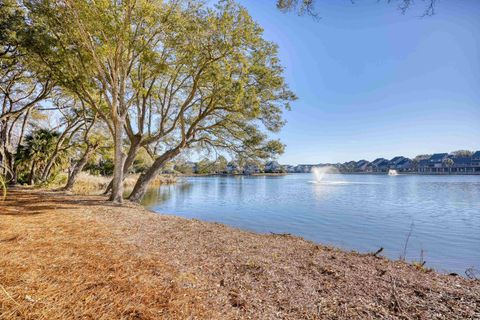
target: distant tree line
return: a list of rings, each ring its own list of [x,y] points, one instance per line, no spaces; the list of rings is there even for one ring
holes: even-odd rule
[[[186,161],[177,161],[166,167],[164,172],[176,174],[177,173],[189,175],[194,174],[204,175],[219,174],[244,175],[267,173],[286,173],[286,167],[282,166],[275,161],[265,161],[250,159],[245,159],[239,158],[228,161],[224,156],[220,156],[213,160],[206,158],[196,162]]]

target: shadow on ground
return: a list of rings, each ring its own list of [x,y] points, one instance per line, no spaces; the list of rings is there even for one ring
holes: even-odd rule
[[[53,192],[48,192],[26,188],[12,188],[7,191],[7,196],[4,201],[0,201],[0,215],[24,216],[35,215],[46,213],[52,210],[67,209],[76,209],[78,205],[81,207],[99,205],[104,199],[100,197],[93,199],[80,199],[72,197],[74,199],[69,199],[65,197],[65,193]]]

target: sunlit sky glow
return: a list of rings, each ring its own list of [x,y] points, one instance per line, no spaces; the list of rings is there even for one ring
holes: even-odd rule
[[[299,17],[293,14],[282,14],[276,10],[273,0],[239,0],[265,31],[265,38],[277,43],[287,82],[300,99],[293,104],[293,109],[285,114],[288,123],[278,136],[288,147],[278,161],[286,164],[336,162],[365,159],[372,160],[380,156],[390,158],[399,155],[412,157],[418,154],[453,151],[459,149],[480,150],[480,0],[445,0],[438,2],[436,16],[420,19],[421,1],[405,15],[401,15],[395,6],[373,0],[357,1],[353,4],[348,1],[319,1],[318,9],[322,18],[316,21],[308,17]]]

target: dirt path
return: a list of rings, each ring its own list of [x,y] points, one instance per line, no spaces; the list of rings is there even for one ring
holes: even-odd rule
[[[0,319],[380,319],[480,319],[480,282],[420,270],[401,262],[392,262],[387,259],[347,252],[314,244],[295,237],[255,234],[215,224],[151,213],[134,204],[121,207],[112,206],[99,197],[82,197],[31,190],[11,190],[6,201],[0,203]]]

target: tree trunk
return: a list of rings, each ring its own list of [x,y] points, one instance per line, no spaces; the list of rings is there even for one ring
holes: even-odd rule
[[[0,171],[9,181],[9,177],[11,168],[11,159],[12,157],[6,146],[2,144],[0,144]]]
[[[9,121],[5,120],[0,123],[0,171],[8,181],[12,177],[9,177],[11,171],[11,160],[12,156],[10,152],[8,134],[8,122]]]
[[[52,155],[48,158],[47,163],[43,170],[40,178],[42,182],[46,182],[46,181],[50,175],[52,169],[59,155],[60,149],[64,142],[67,138],[72,128],[74,133],[75,132],[81,127],[79,125],[76,130],[75,127],[76,123],[75,125],[68,126],[62,134],[57,143]]]
[[[3,145],[3,144],[0,143],[0,172],[5,175],[7,174],[7,171],[4,162],[5,164],[5,149]]]
[[[36,162],[34,161],[33,160],[29,176],[29,183],[30,185],[34,185],[35,171]]]
[[[81,158],[75,165],[73,169],[68,178],[68,179],[67,183],[63,189],[63,190],[68,191],[72,190],[73,187],[79,174],[87,163],[90,157],[94,152],[96,148],[92,147],[93,146],[88,145],[86,150],[82,157]]]
[[[8,150],[7,150],[4,161],[6,178],[10,185],[15,180],[14,169],[14,154],[13,154]]]
[[[110,197],[110,201],[121,204],[123,201],[123,170],[125,157],[122,149],[123,145],[124,119],[114,119],[114,128],[115,132],[114,139],[114,168],[112,186],[112,192]]]
[[[141,143],[141,136],[135,136],[130,146],[123,168],[123,181],[128,173],[128,172],[133,164],[136,156],[141,146],[140,141]],[[110,193],[112,189],[113,183],[113,179],[111,180],[104,193],[105,195]]]
[[[132,192],[129,197],[129,200],[133,202],[140,202],[144,195],[150,183],[158,174],[160,169],[169,161],[179,154],[182,148],[181,147],[177,147],[164,153],[163,155],[156,159],[152,165],[145,173],[140,176],[135,185]]]
[[[16,149],[17,151],[23,143],[25,132],[26,127],[28,123],[28,121],[30,114],[32,108],[28,108],[24,117],[18,139],[18,143]],[[12,158],[12,164],[11,168],[12,174],[12,178],[10,183],[13,185],[17,185],[18,176],[17,163],[16,163],[14,158]]]
[[[40,179],[42,182],[46,182],[49,176],[55,160],[56,160],[57,154],[55,154],[50,160],[45,167],[43,171]]]

